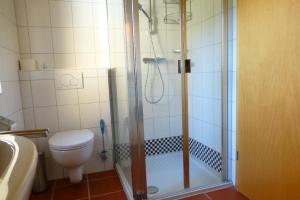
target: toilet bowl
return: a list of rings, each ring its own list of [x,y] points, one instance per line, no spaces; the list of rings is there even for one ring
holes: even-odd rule
[[[69,178],[72,183],[80,182],[82,180],[83,168],[84,163],[89,159],[93,151],[94,138],[94,134],[89,130],[73,130],[71,131],[58,132],[52,136],[49,140],[49,146],[51,154],[56,162],[68,170]]]

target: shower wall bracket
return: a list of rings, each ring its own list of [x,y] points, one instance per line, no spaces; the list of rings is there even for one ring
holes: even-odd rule
[[[191,60],[190,59],[186,59],[185,62],[185,73],[191,73]],[[178,72],[180,75],[181,71],[181,60],[178,60]]]

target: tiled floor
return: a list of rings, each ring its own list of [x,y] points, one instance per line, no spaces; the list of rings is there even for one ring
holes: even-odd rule
[[[85,200],[89,199],[94,200],[126,200],[126,197],[116,171],[107,171],[98,173],[90,174],[84,177],[84,179],[81,183],[75,184],[71,184],[68,179],[63,179],[54,181],[49,183],[49,189],[45,192],[37,194],[32,194],[29,200],[75,200],[80,199]]]
[[[86,199],[95,200],[126,200],[126,197],[116,171],[106,171],[87,175],[81,183],[75,184],[71,184],[68,179],[63,179],[54,181],[49,183],[49,189],[45,192],[37,194],[31,194],[30,200],[88,200]],[[248,200],[243,195],[239,193],[233,188],[229,188],[196,196],[186,198],[184,200]]]
[[[237,191],[232,187],[230,188],[224,189],[212,192],[187,198],[183,199],[186,200],[248,200],[248,198],[244,197],[242,194]]]

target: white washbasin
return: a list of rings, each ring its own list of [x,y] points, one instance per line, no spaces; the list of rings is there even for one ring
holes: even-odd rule
[[[29,199],[30,194],[33,182],[36,169],[37,161],[37,151],[35,146],[30,140],[23,137],[10,135],[0,135],[0,200],[25,200]]]

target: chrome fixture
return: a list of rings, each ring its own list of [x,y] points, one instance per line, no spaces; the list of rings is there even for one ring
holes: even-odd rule
[[[148,30],[150,41],[151,46],[154,56],[155,57],[151,59],[147,58],[144,58],[143,61],[148,64],[148,66],[145,84],[144,87],[144,97],[147,103],[151,104],[155,104],[159,103],[162,99],[164,95],[165,91],[165,84],[162,75],[161,70],[159,64],[161,60],[162,62],[162,58],[157,57],[157,55],[154,44],[153,35],[156,33],[154,33],[152,28],[153,24],[153,21],[151,16],[151,12],[150,13],[150,15],[144,10],[141,4],[138,4],[139,11],[140,11],[145,15],[148,20]],[[154,100],[155,99],[150,99],[147,95],[147,86],[149,81],[150,65],[154,65],[158,71],[159,75],[162,85],[162,90],[161,94],[158,99]],[[151,11],[151,7],[152,5],[150,0],[150,11]],[[154,70],[154,74],[155,72],[157,70]]]
[[[144,57],[143,60],[144,63],[147,64],[151,64],[156,62],[161,63],[162,62],[166,62],[166,58],[162,58],[158,57],[156,58],[152,58]]]
[[[174,8],[175,7],[171,5],[177,4],[177,6],[180,2],[180,0],[164,0],[165,8],[165,12],[164,23],[167,24],[179,24],[180,22],[180,12],[179,10],[174,12],[173,10]],[[186,21],[191,21],[192,19],[192,0],[186,0],[187,5],[186,8],[187,9],[186,14]],[[171,10],[173,11],[170,11]]]
[[[139,4],[139,10],[143,12],[142,13],[148,18],[148,21],[152,23],[152,19],[149,14],[145,11],[140,3]]]

